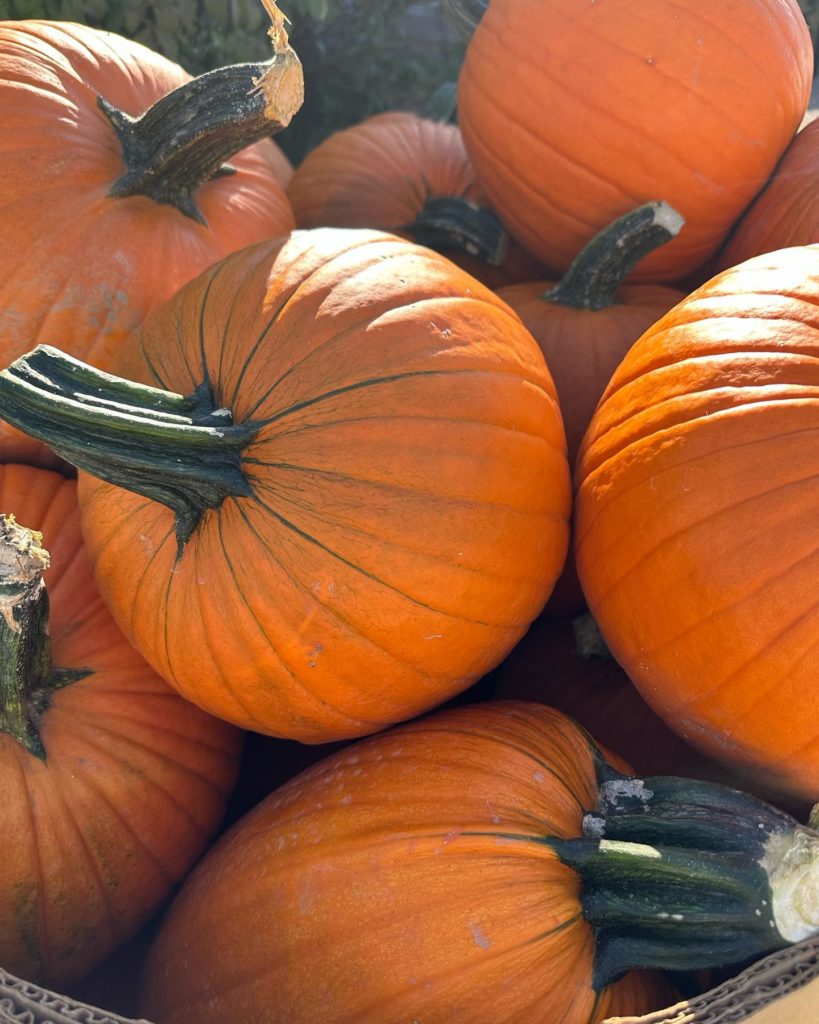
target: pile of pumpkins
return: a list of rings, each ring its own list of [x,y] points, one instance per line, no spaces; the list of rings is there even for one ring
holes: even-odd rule
[[[0,967],[40,984],[68,990],[163,910],[144,973],[140,1011],[159,1024],[502,1024],[539,1019],[586,1024],[666,1006],[699,968],[737,964],[819,931],[819,833],[795,819],[819,799],[819,253],[819,123],[803,126],[814,73],[810,37],[796,0],[714,4],[711,0],[491,0],[473,34],[458,84],[458,125],[390,111],[332,135],[294,170],[270,136],[298,112],[302,75],[275,0],[267,0],[274,59],[193,78],[144,46],[76,24],[34,21],[0,23],[0,417],[0,759],[6,839],[0,877]],[[234,788],[245,731],[334,751],[266,796],[212,845]],[[776,903],[792,837],[809,852],[798,922]],[[592,614],[593,653],[576,654],[585,609]]]

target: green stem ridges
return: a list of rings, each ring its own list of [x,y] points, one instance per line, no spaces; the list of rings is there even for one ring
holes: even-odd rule
[[[618,218],[591,239],[574,260],[559,283],[541,296],[546,301],[579,309],[594,310],[604,309],[616,303],[617,293],[630,272],[640,260],[678,234],[684,223],[684,218],[668,204],[662,201],[654,201],[642,205]]]
[[[453,26],[466,38],[470,38],[485,13],[488,6],[488,0],[442,0],[442,9]]]
[[[421,211],[413,222],[398,229],[407,232],[416,243],[435,249],[457,249],[482,259],[491,265],[500,265],[506,257],[508,250],[508,236],[498,217],[490,210],[482,207],[462,197],[431,197],[426,200]]]
[[[599,760],[599,806],[584,817],[582,839],[546,838],[548,845],[582,877],[582,911],[596,932],[594,985],[598,990],[634,967],[684,970],[730,964],[757,957],[819,932],[819,833],[756,797],[713,783],[666,777],[635,778],[622,775]]]
[[[256,423],[234,425],[230,411],[216,406],[208,383],[203,383],[192,394],[185,396],[111,376],[49,346],[40,346],[0,373],[0,392],[4,420],[44,442],[67,461],[98,478],[167,505],[174,512],[179,553],[207,509],[217,509],[228,496],[248,496],[252,491],[242,469],[242,451],[260,428]]]
[[[211,71],[168,93],[137,118],[124,113],[101,96],[96,101],[109,120],[119,140],[126,170],[108,192],[114,198],[141,195],[172,206],[201,223],[205,223],[194,196],[201,185],[215,176],[234,172],[224,161],[242,149],[285,128],[303,102],[303,80],[300,62],[289,44],[274,4],[269,7],[273,22],[274,56],[269,62],[240,64]]]
[[[49,554],[41,545],[42,535],[17,524],[11,515],[0,514],[0,731],[11,735],[32,755],[45,760],[46,754],[37,725],[40,716],[47,707],[54,691],[86,676],[87,670],[54,669],[48,627],[50,605],[42,575],[49,564]]]

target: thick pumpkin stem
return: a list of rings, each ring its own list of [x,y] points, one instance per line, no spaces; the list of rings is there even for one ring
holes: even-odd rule
[[[684,223],[684,217],[662,200],[645,204],[618,218],[593,238],[577,256],[559,283],[541,297],[546,301],[579,309],[600,310],[615,304],[617,293],[630,272],[640,260],[678,234]]]
[[[819,833],[753,796],[716,784],[687,779],[626,777],[603,765],[598,808],[584,817],[583,839],[546,839],[562,861],[577,871],[582,881],[581,904],[585,918],[594,926],[596,941],[594,985],[598,990],[636,966],[678,970],[725,965],[754,958],[819,932]]]
[[[442,0],[442,7],[445,14],[453,26],[466,38],[470,38],[485,13],[488,6],[488,0]]]
[[[0,373],[0,403],[3,419],[46,444],[67,461],[98,478],[167,505],[175,514],[179,554],[206,510],[218,508],[227,497],[251,495],[251,487],[242,469],[242,451],[259,430],[258,423],[233,424],[230,410],[217,407],[208,382],[186,396],[121,379],[98,370],[49,346],[40,346]]]
[[[97,103],[109,119],[119,140],[126,169],[108,193],[115,198],[142,195],[161,203],[174,205],[183,213],[204,224],[204,219],[196,204],[195,194],[199,187],[216,175],[234,172],[224,162],[245,147],[286,127],[303,102],[303,74],[299,59],[288,43],[282,16],[273,0],[264,0],[273,24],[270,33],[274,43],[274,57],[269,62],[240,64],[211,71],[174,90],[136,118],[122,112],[101,95]]]
[[[416,243],[438,250],[445,249],[459,250],[478,257],[491,265],[502,265],[508,251],[508,236],[501,222],[493,212],[462,197],[432,197],[427,199],[420,213],[413,222],[399,229],[409,234]]]
[[[86,671],[54,670],[48,628],[49,606],[43,575],[49,564],[49,554],[41,545],[42,535],[17,524],[11,515],[0,514],[0,731],[10,734],[31,754],[45,761],[46,753],[37,728],[37,722],[55,690],[87,675]]]

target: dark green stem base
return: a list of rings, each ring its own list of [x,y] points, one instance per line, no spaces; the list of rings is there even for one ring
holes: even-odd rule
[[[684,224],[682,216],[665,202],[658,201],[645,204],[619,217],[592,239],[574,260],[559,283],[541,297],[546,301],[579,309],[600,310],[615,304],[617,293],[628,275],[640,260],[675,236]]]
[[[58,455],[91,475],[167,505],[175,514],[179,554],[206,510],[218,508],[228,496],[248,496],[252,490],[242,468],[242,451],[260,428],[256,423],[233,425],[231,411],[216,407],[209,384],[205,382],[190,395],[185,396],[121,379],[100,371],[49,346],[40,346],[0,373],[0,397],[4,420],[51,446]]]
[[[461,197],[432,197],[427,199],[421,211],[415,221],[398,229],[409,234],[416,243],[438,250],[458,250],[477,257],[492,265],[501,265],[508,254],[508,236],[501,222],[493,212]]]

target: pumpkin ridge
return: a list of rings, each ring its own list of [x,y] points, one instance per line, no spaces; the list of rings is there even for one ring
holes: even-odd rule
[[[37,819],[35,794],[31,778],[24,765],[24,759],[30,755],[18,743],[14,742],[11,745],[27,799],[23,802],[28,811],[28,832],[32,839],[35,851],[34,859],[37,873],[36,886],[38,927],[32,929],[20,921],[19,926],[26,936],[26,949],[39,970],[51,957],[49,902],[43,898],[46,891],[46,882],[43,863],[41,837]]]
[[[810,474],[804,478],[777,485],[716,510],[697,520],[688,522],[659,541],[651,548],[643,551],[641,560],[633,564],[615,580],[611,581],[606,589],[599,592],[598,600],[600,604],[606,601],[630,574],[638,569],[642,561],[648,558],[671,540],[709,522],[713,519],[773,494],[780,490],[786,490],[793,486],[814,480],[819,474]],[[698,455],[691,459],[676,462],[673,466],[650,475],[656,477],[674,471],[684,465],[694,464],[702,460],[702,456]],[[637,481],[626,488],[621,488],[614,501],[632,490],[643,486],[646,481]],[[593,519],[588,522],[587,529],[593,526],[597,518],[607,507],[609,503],[599,503],[599,510]],[[750,441],[740,445],[734,444],[724,447],[721,451],[733,450],[746,445],[751,446],[758,442]],[[578,550],[583,542],[583,536],[578,531],[577,538]],[[813,435],[815,431],[807,429],[791,433],[807,433]]]

